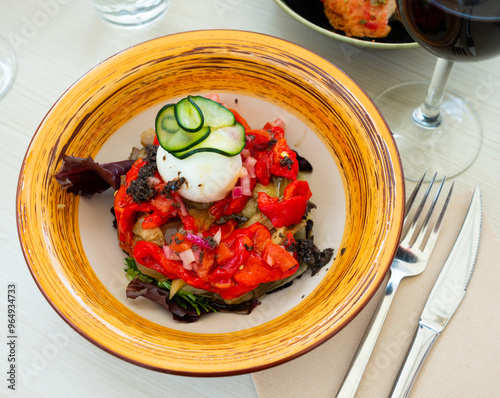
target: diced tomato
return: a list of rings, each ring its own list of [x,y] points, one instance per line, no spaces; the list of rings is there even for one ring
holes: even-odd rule
[[[201,266],[197,272],[198,276],[203,279],[206,279],[211,269],[215,263],[215,254],[211,251],[207,250],[203,252],[203,258],[201,264]]]
[[[294,257],[293,255],[284,248],[278,245],[272,243],[267,246],[266,252],[264,254],[264,259],[266,263],[272,266],[276,266],[280,268],[284,272],[298,265],[298,261]]]
[[[171,249],[175,252],[180,253],[185,251],[191,248],[193,244],[189,241],[185,239],[184,235],[181,234],[181,233],[177,233],[171,238],[171,242],[167,242],[167,243]]]
[[[221,242],[218,246],[216,250],[216,256],[217,262],[218,264],[223,266],[229,259],[233,257],[234,254],[227,243],[223,242]]]

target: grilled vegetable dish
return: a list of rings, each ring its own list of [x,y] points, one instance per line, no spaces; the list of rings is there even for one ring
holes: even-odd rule
[[[126,294],[131,300],[143,296],[170,310],[177,321],[192,322],[209,312],[227,312],[250,313],[264,294],[287,286],[308,269],[314,274],[332,259],[333,249],[318,250],[313,241],[312,194],[304,175],[312,170],[311,165],[288,146],[283,123],[279,120],[268,123],[260,129],[252,129],[238,113],[222,104],[217,95],[204,96],[189,96],[173,104],[167,104],[156,114],[155,129],[146,130],[141,137],[142,148],[135,149],[131,159],[121,162],[99,165],[92,160],[66,157],[56,179],[70,192],[89,196],[93,195],[82,181],[93,179],[116,189],[113,208],[119,245],[127,254],[125,272],[130,281]],[[121,183],[116,184],[117,175]]]

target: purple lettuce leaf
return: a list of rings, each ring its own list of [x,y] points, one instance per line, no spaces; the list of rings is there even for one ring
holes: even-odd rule
[[[95,162],[91,157],[81,158],[64,155],[61,167],[54,177],[68,192],[90,198],[95,194],[102,193],[111,187],[116,190],[119,188],[121,176],[126,174],[134,162],[133,160],[126,160],[102,164]]]
[[[126,294],[128,298],[135,299],[139,297],[144,297],[160,305],[172,313],[174,319],[181,322],[190,323],[197,321],[203,315],[211,312],[200,306],[198,307],[199,313],[190,303],[185,303],[182,307],[175,299],[169,300],[169,291],[165,289],[158,287],[154,283],[142,281],[138,278],[134,278],[127,286]],[[218,312],[230,312],[244,314],[249,314],[260,303],[256,298],[239,304],[226,304],[213,301],[208,302],[209,307]]]
[[[126,292],[127,297],[133,299],[140,297],[144,297],[160,305],[172,313],[174,319],[186,323],[191,323],[197,321],[202,314],[207,312],[200,308],[200,314],[198,314],[195,308],[191,306],[185,306],[188,308],[183,308],[174,300],[169,300],[169,291],[158,287],[151,283],[142,281],[138,278],[135,278],[128,284]]]

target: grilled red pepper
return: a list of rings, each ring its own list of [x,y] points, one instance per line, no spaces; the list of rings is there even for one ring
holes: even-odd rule
[[[264,185],[268,185],[270,181],[271,177],[271,167],[273,163],[273,155],[271,151],[266,150],[264,151],[255,152],[254,156],[257,161],[255,165],[255,171],[256,177],[259,182]]]
[[[287,249],[294,246],[289,241],[287,246],[283,247],[272,242],[270,233],[266,227],[258,222],[247,228],[235,229],[227,235],[215,249],[204,249],[201,262],[193,269],[186,268],[182,261],[167,259],[162,249],[153,243],[142,241],[137,242],[134,247],[133,255],[137,262],[145,266],[160,272],[171,279],[181,279],[195,287],[220,294],[225,299],[234,299],[255,288],[262,283],[283,279],[295,273],[298,267],[298,263],[295,253]],[[173,250],[180,252],[192,248],[192,244],[183,238],[182,234],[177,234],[169,247]],[[229,255],[219,256],[221,250],[228,251]]]
[[[209,209],[209,213],[218,221],[222,216],[228,216],[232,214],[236,214],[242,211],[246,205],[250,197],[251,196],[241,196],[235,199],[230,192],[225,198],[212,204]],[[253,178],[250,183],[250,189],[253,190],[257,181]]]
[[[290,149],[284,137],[284,131],[282,127],[276,125],[266,124],[262,130],[251,130],[247,132],[247,144],[246,148],[250,150],[252,156],[258,161],[255,165],[255,172],[257,180],[264,185],[268,185],[272,176],[280,177],[284,177],[295,182],[297,178],[299,167],[296,153]]]
[[[285,188],[283,199],[281,201],[276,197],[271,197],[264,192],[258,192],[258,206],[260,211],[272,222],[273,226],[278,227],[288,226],[299,223],[302,219],[307,209],[307,203],[312,194],[306,181],[294,181]]]
[[[140,169],[147,163],[142,159],[138,159],[132,166],[131,170],[127,174],[125,182],[115,193],[114,202],[114,210],[117,223],[118,233],[120,245],[125,251],[131,253],[134,234],[132,230],[137,218],[137,213],[139,212],[147,214],[143,222],[142,227],[146,229],[156,227],[164,224],[176,211],[177,207],[173,200],[164,195],[160,194],[166,184],[162,183],[158,184],[154,187],[156,194],[151,200],[136,204],[131,195],[127,193],[127,189],[132,181],[136,180]]]
[[[290,149],[285,139],[286,138],[280,138],[272,148],[273,158],[273,162],[270,169],[271,174],[278,177],[284,177],[294,181],[297,179],[299,169],[298,162],[296,158],[296,153]]]
[[[162,273],[170,279],[182,279],[191,286],[216,293],[225,299],[234,299],[254,289],[260,284],[283,279],[295,273],[299,265],[292,233],[288,233],[282,246],[274,243],[270,232],[263,224],[255,223],[245,228],[236,228],[238,222],[231,220],[222,224],[214,224],[198,232],[194,218],[188,213],[178,192],[164,192],[165,182],[154,186],[155,193],[151,199],[137,204],[126,190],[134,180],[138,178],[139,170],[148,163],[140,158],[133,166],[127,175],[125,183],[117,192],[115,198],[115,210],[118,226],[120,245],[132,255],[138,263]],[[256,159],[250,184],[252,191],[258,182],[268,186],[273,176],[285,178],[292,181],[285,189],[282,199],[270,197],[261,191],[258,196],[258,206],[260,211],[269,218],[275,227],[289,226],[300,222],[307,210],[307,203],[312,194],[306,181],[297,181],[298,165],[295,152],[290,149],[284,138],[284,130],[280,124],[268,124],[259,130],[250,130],[243,118],[235,112],[236,119],[245,125],[247,136],[246,157],[251,156]],[[163,248],[151,242],[141,241],[134,242],[133,226],[138,217],[138,212],[144,213],[143,228],[154,228],[165,224],[170,217],[180,217],[185,231],[190,231],[191,235],[179,232]],[[234,197],[230,194],[223,199],[212,204],[208,212],[219,223],[222,217],[240,213],[246,206],[249,196]],[[199,237],[212,238],[217,237],[217,243],[202,247],[193,243],[196,233]]]

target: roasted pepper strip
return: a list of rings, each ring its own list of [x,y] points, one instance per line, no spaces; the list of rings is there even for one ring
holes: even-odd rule
[[[271,172],[270,170],[273,163],[273,155],[272,151],[266,150],[264,151],[259,151],[254,154],[254,156],[257,161],[255,165],[255,173],[257,181],[264,185],[268,185],[270,181],[271,177]]]
[[[245,207],[250,197],[251,196],[242,196],[237,198],[233,198],[230,192],[225,198],[212,204],[209,209],[209,214],[213,216],[217,220],[224,216],[227,216],[241,212]],[[253,178],[250,182],[250,189],[253,190],[256,184],[256,180]]]
[[[198,266],[198,272],[184,268],[182,261],[170,260],[165,257],[162,248],[150,242],[142,241],[137,242],[134,247],[133,255],[138,263],[162,273],[171,279],[181,279],[193,286],[219,294],[225,299],[231,299],[236,298],[255,288],[260,284],[285,278],[296,272],[298,265],[295,253],[285,247],[279,246],[271,241],[271,235],[265,226],[257,222],[248,228],[236,229],[223,240],[216,250],[204,250],[201,262]],[[172,241],[170,248],[175,251],[184,251],[191,244],[185,240],[181,234],[177,234]],[[229,250],[231,255],[220,255],[219,250]],[[288,235],[286,240],[294,238]],[[289,243],[292,248],[293,243]]]
[[[181,198],[178,192],[173,192],[171,195],[176,204],[179,209],[178,213],[180,217],[186,231],[197,232],[198,230],[194,217],[190,215],[187,211]]]
[[[255,172],[257,180],[264,185],[268,185],[272,176],[280,177],[284,177],[295,182],[297,178],[299,167],[296,153],[290,149],[284,136],[284,131],[282,127],[266,124],[262,130],[251,130],[247,132],[247,147],[251,152],[252,155],[257,161],[255,165]]]
[[[247,140],[246,149],[251,150],[256,150],[260,151],[268,149],[270,141],[273,137],[269,132],[263,129],[255,129],[246,131],[246,136]]]
[[[285,138],[280,138],[272,148],[273,160],[270,170],[271,174],[278,177],[284,177],[290,180],[295,181],[297,178],[299,167],[296,153],[290,149],[287,143]]]
[[[310,200],[312,194],[307,181],[294,181],[287,185],[284,191],[283,196],[283,200],[287,200],[295,196],[303,196]]]
[[[158,246],[150,242],[144,241],[140,241],[135,244],[133,251],[133,258],[139,263],[149,268],[159,271],[170,279],[181,279],[183,280],[192,286],[206,290],[214,291],[210,283],[200,277],[193,271],[184,269],[182,261],[170,260],[165,257],[162,249]]]
[[[296,224],[301,221],[307,209],[307,204],[311,194],[307,182],[303,181],[294,181],[285,188],[283,200],[280,201],[279,198],[271,197],[264,192],[258,192],[258,208],[271,222],[275,228]]]
[[[245,131],[250,130],[250,127],[245,118],[242,117],[236,110],[228,108],[233,114],[235,117],[236,122],[240,123],[243,127],[244,127]]]
[[[174,201],[164,195],[159,194],[163,189],[166,184],[158,184],[155,188],[157,195],[152,199],[146,202],[140,203],[134,202],[132,196],[127,193],[127,189],[132,181],[136,179],[140,168],[146,164],[145,160],[140,159],[135,162],[127,175],[125,183],[116,191],[114,199],[114,210],[117,223],[119,243],[123,250],[131,253],[134,234],[132,230],[137,218],[137,213],[140,212],[147,214],[142,225],[145,229],[157,227],[163,224],[175,213],[176,209]]]
[[[282,201],[275,197],[271,197],[264,192],[259,192],[258,197],[258,209],[270,220],[274,227],[279,228],[279,227],[288,226],[299,223],[306,212],[308,199],[303,196],[298,196]]]

